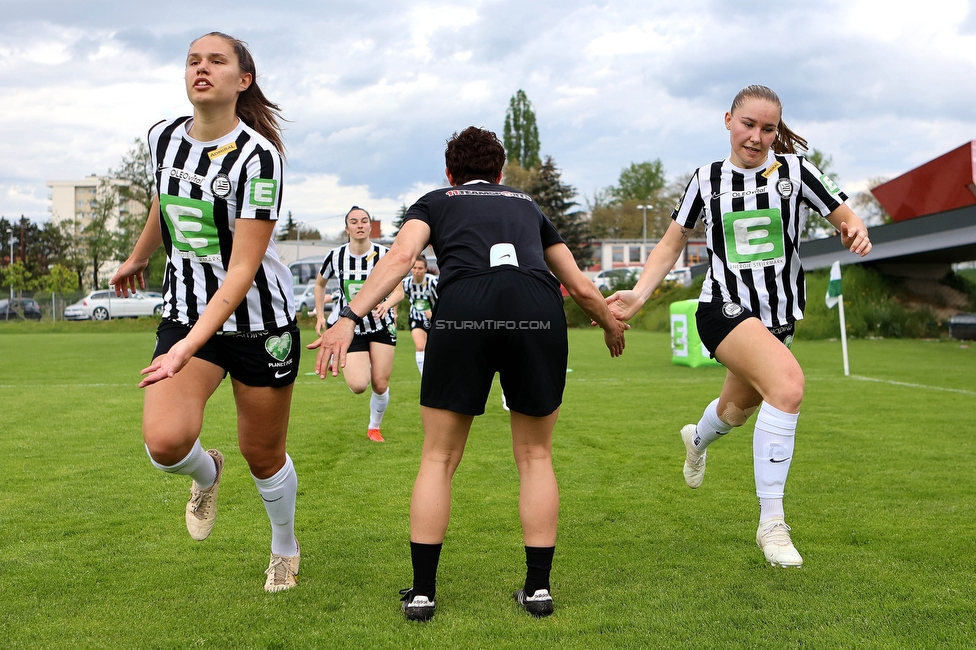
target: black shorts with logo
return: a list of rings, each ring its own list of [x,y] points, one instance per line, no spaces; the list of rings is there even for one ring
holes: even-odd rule
[[[409,328],[411,331],[415,329],[421,329],[429,333],[431,326],[430,321],[426,319],[419,319],[409,318]]]
[[[294,324],[283,328],[259,332],[216,333],[193,356],[220,367],[235,380],[252,387],[282,387],[292,384],[298,376],[301,348],[299,328]],[[165,354],[174,345],[185,338],[190,330],[190,326],[171,320],[163,320],[158,327],[153,359]]]
[[[354,335],[353,340],[346,352],[368,352],[370,347],[370,343],[374,342],[392,346],[396,346],[396,332],[395,325],[391,324],[386,328],[366,334]]]
[[[518,269],[499,269],[491,272],[457,279],[444,289],[435,308],[427,343],[421,389],[421,405],[468,415],[483,415],[495,372],[499,373],[507,404],[513,411],[535,417],[548,416],[560,406],[565,385],[568,345],[565,317],[560,293],[540,279]]]
[[[700,302],[696,314],[696,323],[702,343],[709,351],[711,358],[715,358],[715,350],[737,325],[749,318],[758,318],[754,313],[736,303],[715,302]],[[795,331],[795,323],[790,323],[784,326],[766,328],[790,349]]]

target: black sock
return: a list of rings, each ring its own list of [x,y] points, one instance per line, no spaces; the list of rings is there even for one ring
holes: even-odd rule
[[[555,547],[533,547],[525,546],[526,563],[527,569],[524,591],[527,596],[533,596],[538,589],[550,590],[550,575]]]
[[[442,544],[425,544],[417,543],[410,541],[412,563],[414,576],[412,589],[414,594],[427,596],[429,600],[434,600],[436,588],[436,576]]]

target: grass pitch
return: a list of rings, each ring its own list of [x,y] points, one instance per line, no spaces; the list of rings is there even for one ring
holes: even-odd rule
[[[142,395],[136,384],[152,348],[153,332],[105,328],[80,333],[0,329],[0,536],[0,648],[393,648],[426,647],[523,648],[754,648],[959,648],[976,646],[976,516],[976,446],[976,348],[953,342],[890,340],[851,342],[852,379],[843,377],[839,342],[798,340],[793,346],[808,379],[785,506],[795,542],[806,562],[801,570],[766,567],[754,541],[757,516],[751,461],[751,422],[711,448],[705,484],[694,492],[683,485],[680,427],[696,419],[721,387],[724,370],[672,367],[667,335],[631,331],[623,358],[610,360],[598,331],[572,331],[569,380],[554,443],[562,505],[553,582],[556,615],[539,621],[518,612],[510,599],[524,571],[517,511],[517,478],[497,383],[484,416],[477,418],[455,481],[453,517],[442,557],[435,620],[425,625],[404,622],[396,591],[410,585],[407,512],[422,439],[418,405],[419,381],[409,337],[400,337],[382,445],[366,441],[367,397],[352,395],[341,381],[309,377],[314,357],[306,353],[295,394],[288,446],[300,478],[297,527],[304,555],[298,588],[271,596],[262,591],[270,534],[267,518],[236,444],[232,395],[225,381],[209,404],[201,441],[228,456],[216,527],[209,540],[194,543],[186,533],[182,518],[190,481],[151,469],[140,439]]]

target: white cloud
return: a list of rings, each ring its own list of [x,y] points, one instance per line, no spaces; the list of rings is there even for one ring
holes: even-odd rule
[[[554,157],[566,180],[584,194],[615,182],[621,169],[632,162],[660,158],[671,176],[683,174],[729,152],[721,118],[736,91],[749,83],[765,83],[781,94],[788,122],[830,156],[844,184],[899,173],[976,137],[976,86],[967,82],[976,76],[976,11],[963,0],[948,0],[923,8],[906,0],[887,2],[882,11],[870,0],[750,5],[712,0],[623,0],[599,4],[589,0],[477,0],[469,3],[362,0],[356,3],[296,1],[277,8],[256,28],[249,24],[256,2],[241,0],[221,28],[248,41],[257,61],[261,87],[284,111],[289,164],[285,181],[285,202],[299,220],[327,219],[360,202],[387,222],[402,205],[443,182],[443,145],[452,132],[471,124],[501,130],[509,97],[522,87],[536,107],[543,152]],[[0,27],[0,133],[0,214],[47,218],[45,180],[105,172],[157,120],[190,112],[182,84],[182,58],[190,41],[214,26],[185,12],[161,13],[152,5],[110,0],[81,7],[73,1],[11,4]]]

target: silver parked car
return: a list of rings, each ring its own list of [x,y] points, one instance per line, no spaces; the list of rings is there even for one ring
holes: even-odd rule
[[[90,293],[80,301],[69,306],[65,309],[64,316],[65,320],[106,320],[113,318],[147,316],[160,316],[164,307],[162,298],[152,297],[137,291],[126,298],[116,296],[114,290],[98,290]]]
[[[296,312],[302,315],[315,315],[315,299],[314,295],[315,281],[307,285],[294,285],[294,296]],[[339,288],[339,284],[337,278],[331,278],[327,281],[325,293],[324,311],[331,311]]]

